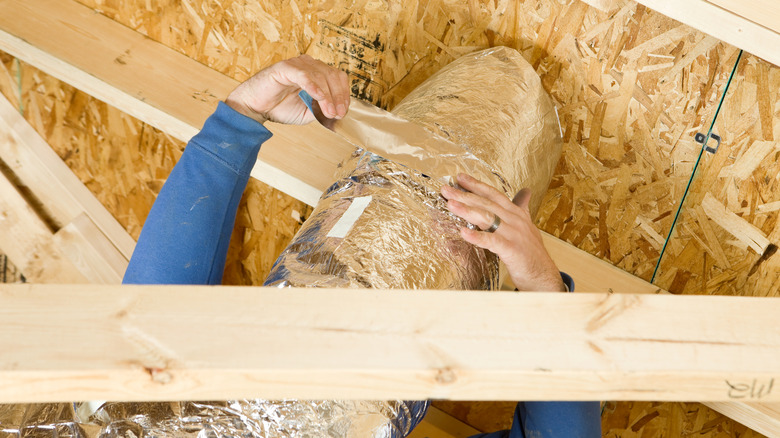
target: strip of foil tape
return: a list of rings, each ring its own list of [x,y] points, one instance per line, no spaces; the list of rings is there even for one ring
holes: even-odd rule
[[[498,263],[495,255],[464,242],[457,229],[472,225],[450,214],[440,193],[442,184],[452,184],[457,172],[468,172],[511,196],[521,188],[532,187],[532,214],[536,211],[561,153],[561,139],[553,106],[533,68],[515,50],[500,47],[469,54],[453,62],[409,94],[390,114],[361,102],[353,102],[348,117],[328,126],[357,146],[355,152],[342,163],[331,187],[324,193],[316,209],[275,264],[265,284],[272,286],[492,290],[498,287]],[[407,435],[426,413],[427,401],[372,401],[234,400],[225,402],[105,403],[95,409],[94,403],[0,405],[0,438],[53,438],[231,437],[264,438],[353,437],[399,438]],[[328,236],[339,221],[340,229]],[[356,199],[361,205],[350,209]]]

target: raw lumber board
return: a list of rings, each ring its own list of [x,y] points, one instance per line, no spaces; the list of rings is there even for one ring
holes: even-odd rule
[[[732,0],[707,0],[707,2],[717,6],[736,15],[759,25],[780,35],[780,4],[774,0],[752,0],[748,1]]]
[[[480,431],[461,421],[451,416],[434,406],[430,406],[423,420],[411,433],[407,438],[460,438],[469,437],[480,433]]]
[[[90,283],[101,284],[120,284],[129,261],[123,256],[86,214],[82,213],[71,222],[56,232],[53,237],[55,242],[67,257],[85,276]]]
[[[19,182],[27,186],[44,208],[57,227],[61,227],[71,222],[84,212],[123,256],[127,264],[135,246],[135,241],[68,167],[37,132],[33,129],[8,100],[0,95],[0,158],[14,173]]]
[[[764,434],[770,437],[776,437],[780,436],[780,403],[734,403],[712,402],[704,402],[705,405],[725,415],[738,421],[756,431]]]
[[[776,49],[780,44],[780,15],[777,4],[772,0],[751,1],[727,0],[637,0],[637,2],[661,13],[762,58],[776,65],[780,65],[780,53]]]
[[[573,277],[576,291],[595,292],[608,292],[631,291],[631,293],[667,293],[664,290],[646,281],[628,273],[570,244],[542,231],[543,242],[546,248],[560,270]]]
[[[66,283],[85,283],[86,279],[74,265],[65,256],[53,239],[53,234],[46,223],[40,218],[8,178],[0,172],[0,235],[0,249],[24,274],[27,280],[31,282]]]
[[[588,294],[320,289],[184,286],[131,286],[1,285],[0,376],[0,403],[93,399],[134,401],[251,398],[376,399],[560,400],[625,399],[639,400],[780,401],[780,393],[774,384],[780,359],[780,332],[765,329],[776,322],[780,301],[763,298],[617,294]]]
[[[187,141],[198,132],[206,119],[214,110],[218,101],[225,98],[238,82],[176,51],[154,41],[71,0],[0,0],[0,49],[5,51],[167,133],[180,140]],[[317,123],[299,127],[268,123],[274,137],[263,146],[253,176],[307,203],[316,203],[323,189],[331,184],[336,165],[355,148]]]

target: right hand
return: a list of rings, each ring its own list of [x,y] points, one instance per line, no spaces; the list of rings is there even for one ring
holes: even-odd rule
[[[330,119],[340,119],[346,115],[350,101],[349,82],[347,74],[307,55],[301,56],[276,63],[256,74],[238,86],[224,102],[238,112],[262,123],[268,120],[275,122],[289,124],[306,124],[315,120],[315,116],[298,96],[301,89],[305,90],[316,102],[323,117]]]
[[[484,230],[490,227],[497,215],[501,219],[500,226],[493,232],[479,231],[463,227],[460,232],[464,240],[479,247],[492,251],[503,261],[514,284],[519,290],[534,291],[567,291],[558,269],[544,246],[542,235],[533,222],[529,209],[531,193],[529,189],[522,189],[512,201],[496,189],[468,175],[458,174],[457,181],[464,191],[446,185],[442,187],[441,193],[448,201],[448,207],[451,212]]]

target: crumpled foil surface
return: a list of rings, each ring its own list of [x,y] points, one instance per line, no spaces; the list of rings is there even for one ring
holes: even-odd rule
[[[416,88],[393,109],[393,113],[428,129],[467,150],[480,159],[505,181],[509,188],[508,195],[512,196],[525,186],[532,190],[530,209],[534,217],[554,172],[562,150],[561,130],[556,109],[534,69],[517,51],[506,47],[496,47],[463,56],[442,69]]]
[[[366,437],[389,438],[406,436],[425,413],[425,408],[411,413],[404,402],[344,401],[309,401],[291,400],[277,401],[255,400],[236,400],[224,402],[111,403],[105,403],[93,412],[88,403],[59,403],[0,405],[0,438],[132,438],[155,437],[200,438],[234,437],[249,438],[300,438],[335,437],[362,438]]]
[[[346,120],[338,121],[332,128],[357,146],[354,154],[343,162],[333,184],[323,195],[316,209],[277,261],[265,285],[273,286],[490,290],[498,288],[498,259],[491,253],[472,246],[460,238],[458,228],[472,225],[450,214],[440,193],[441,184],[451,184],[457,172],[468,172],[511,196],[524,186],[533,188],[532,213],[536,211],[561,153],[561,142],[555,110],[532,67],[514,50],[501,47],[473,53],[456,60],[413,91],[390,114],[355,101]],[[89,403],[0,405],[0,438],[45,437],[129,438],[156,437],[208,438],[217,437],[267,438],[350,437],[399,438],[407,435],[427,411],[428,401],[367,401],[238,400],[225,402],[105,403],[94,412]],[[356,200],[363,200],[365,208],[349,220],[343,237],[334,237],[333,231]]]
[[[498,265],[495,254],[469,244],[459,236],[459,228],[471,225],[450,213],[440,192],[443,182],[359,148],[343,165],[345,175],[328,189],[311,215],[276,262],[264,285],[269,286],[411,289],[459,289],[466,290],[497,289]],[[370,196],[371,201],[343,238],[327,236],[355,199]]]

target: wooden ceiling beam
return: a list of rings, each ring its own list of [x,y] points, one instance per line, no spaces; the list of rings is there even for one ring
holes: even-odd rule
[[[189,286],[122,286],[2,285],[0,315],[0,402],[48,402],[91,399],[135,401],[255,398],[355,399],[552,400],[629,400],[780,401],[777,366],[780,361],[780,331],[770,329],[780,311],[780,300],[765,298],[616,294],[587,294],[378,290]]]
[[[777,49],[780,45],[780,4],[774,0],[635,0],[639,3],[732,45],[760,57],[773,64],[780,66],[780,53]]]

